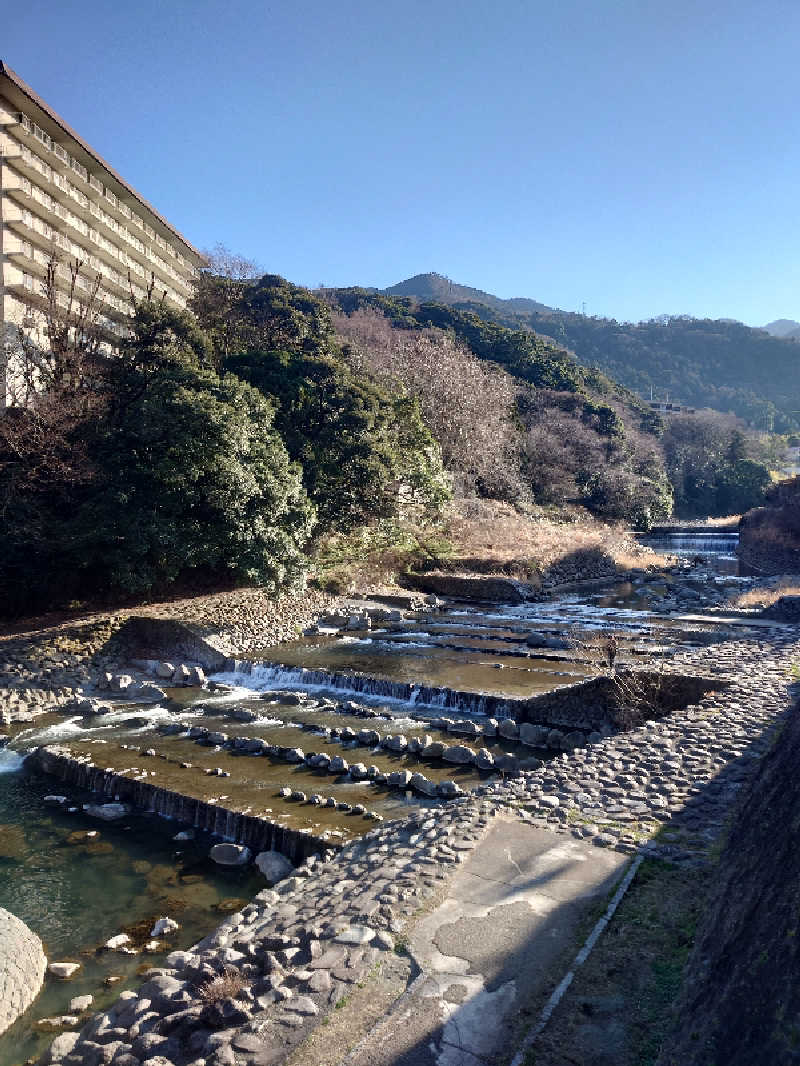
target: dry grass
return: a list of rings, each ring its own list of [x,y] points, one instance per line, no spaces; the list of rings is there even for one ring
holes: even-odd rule
[[[739,595],[734,602],[734,606],[745,609],[764,608],[770,606],[783,596],[800,596],[800,579],[795,575],[785,575],[775,579],[775,584],[771,583],[770,586],[750,589]]]
[[[220,975],[206,982],[198,988],[198,998],[207,1006],[229,998],[235,998],[242,990],[245,984],[241,975],[237,970],[227,966]]]
[[[453,545],[453,555],[457,558],[494,560],[500,568],[509,563],[526,563],[543,573],[577,551],[600,550],[611,556],[621,569],[644,569],[648,567],[670,565],[669,556],[660,555],[641,545],[621,530],[604,524],[583,513],[566,513],[563,517],[555,518],[543,514],[523,515],[510,505],[496,501],[474,500],[457,500],[452,503],[445,525],[445,531]]]
[[[410,569],[445,569],[462,573],[505,574],[525,580],[545,574],[576,553],[603,555],[614,562],[618,570],[642,570],[669,566],[675,561],[640,544],[620,529],[596,521],[584,511],[522,513],[509,504],[481,499],[455,499],[437,526],[422,527],[408,522],[374,529],[368,538],[364,531],[349,537],[330,537],[320,544],[315,561],[319,586],[335,594],[396,590],[398,575]]]

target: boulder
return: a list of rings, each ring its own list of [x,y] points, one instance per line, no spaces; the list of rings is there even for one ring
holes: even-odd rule
[[[389,788],[406,789],[409,787],[413,774],[407,770],[399,770],[389,774],[386,782]]]
[[[498,728],[498,735],[506,739],[516,739],[519,734],[519,727],[514,719],[507,718],[500,721]]]
[[[519,728],[519,738],[521,742],[527,746],[542,748],[547,747],[547,738],[550,731],[549,727],[531,723],[522,723]]]
[[[209,857],[215,862],[220,865],[227,866],[240,866],[244,865],[250,861],[252,856],[250,849],[243,845],[226,842],[214,845],[210,850]]]
[[[469,765],[473,763],[475,759],[475,754],[470,748],[463,745],[452,745],[445,748],[442,755],[443,761],[458,765]]]
[[[484,748],[482,748],[477,753],[475,757],[475,764],[479,770],[483,770],[484,771],[493,769],[495,765],[495,759],[491,752]]]
[[[398,753],[405,753],[408,747],[408,740],[403,734],[393,736],[387,736],[384,740],[382,746],[387,750]]]
[[[349,768],[348,762],[340,756],[334,756],[330,761],[328,768],[329,772],[339,774],[348,772]]]
[[[298,764],[305,761],[305,755],[301,748],[292,748],[286,750],[284,757],[288,762]]]
[[[156,703],[166,699],[166,694],[162,688],[150,681],[145,681],[129,689],[128,694],[138,699]]]
[[[46,1053],[41,1061],[46,1066],[59,1063],[67,1056],[71,1054],[78,1040],[80,1033],[77,1031],[64,1032],[55,1037]]]
[[[417,772],[412,775],[409,783],[411,788],[415,791],[423,795],[430,797],[436,797],[437,793],[437,788],[436,783],[430,780],[421,773]]]
[[[463,791],[457,783],[451,780],[446,780],[438,783],[437,788],[437,792],[438,796],[445,799],[454,798],[458,796],[463,795]]]
[[[122,803],[115,802],[104,804],[85,804],[83,807],[84,812],[91,817],[98,818],[105,821],[111,821],[118,820],[130,815],[132,809],[130,805]]]
[[[255,859],[255,864],[270,885],[275,884],[294,872],[294,867],[288,858],[276,850],[267,850],[259,853]]]
[[[362,780],[368,778],[368,773],[366,765],[362,763],[357,763],[350,766],[350,776],[355,780]]]
[[[170,680],[174,676],[175,670],[174,664],[165,661],[158,663],[155,669],[156,676],[164,680]]]
[[[360,745],[373,747],[380,743],[380,734],[375,730],[363,729],[358,732],[357,739]]]
[[[118,950],[126,948],[131,943],[131,938],[126,934],[122,933],[108,939],[103,946],[108,950]]]
[[[65,961],[63,962],[53,962],[48,965],[48,973],[57,978],[64,980],[71,978],[81,967],[81,963]]]
[[[481,731],[475,722],[467,720],[457,720],[449,723],[447,731],[451,733],[462,735],[473,736],[479,735]]]
[[[151,937],[156,937],[167,936],[176,931],[180,928],[179,923],[169,917],[165,917],[157,920],[154,924],[150,934]]]
[[[206,680],[202,667],[198,666],[193,666],[189,668],[189,674],[187,683],[189,686],[202,687]]]
[[[439,741],[435,741],[430,737],[426,735],[425,739],[426,743],[420,748],[419,755],[423,758],[441,758],[445,748],[445,744]]]

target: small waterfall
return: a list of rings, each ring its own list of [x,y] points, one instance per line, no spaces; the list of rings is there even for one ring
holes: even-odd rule
[[[217,680],[242,684],[245,680],[251,690],[267,691],[297,688],[312,691],[336,691],[345,694],[358,695],[434,709],[450,709],[497,718],[513,716],[516,706],[526,701],[507,697],[476,692],[455,690],[450,688],[400,682],[357,674],[349,674],[318,669],[287,667],[279,663],[246,664],[238,673],[214,675]]]
[[[26,754],[4,748],[0,750],[0,774],[12,773],[20,770],[25,760]]]
[[[93,763],[73,758],[63,751],[40,747],[29,757],[34,768],[72,786],[104,797],[129,803],[137,810],[154,813],[192,826],[197,829],[249,847],[255,852],[270,849],[279,850],[296,865],[312,854],[323,854],[338,847],[333,842],[321,840],[306,832],[300,832],[272,822],[265,818],[241,813],[139,780],[96,767]]]
[[[739,537],[738,532],[720,532],[692,530],[681,531],[659,532],[642,539],[648,546],[661,551],[683,553],[736,555]]]

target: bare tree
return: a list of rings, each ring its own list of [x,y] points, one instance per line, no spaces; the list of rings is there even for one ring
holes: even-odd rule
[[[379,312],[365,308],[348,315],[333,313],[333,325],[354,366],[364,368],[384,383],[417,398],[426,424],[440,444],[445,466],[452,475],[459,495],[478,494],[506,499],[519,497],[523,487],[518,475],[518,432],[514,419],[517,385],[505,371],[488,365],[448,333],[439,329],[407,330],[396,328]]]

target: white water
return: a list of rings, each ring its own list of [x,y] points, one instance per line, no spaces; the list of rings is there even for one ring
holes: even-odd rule
[[[0,749],[0,774],[13,773],[20,770],[25,759],[25,755],[15,751],[6,749]]]

